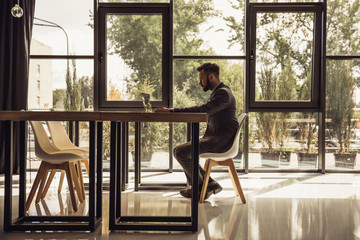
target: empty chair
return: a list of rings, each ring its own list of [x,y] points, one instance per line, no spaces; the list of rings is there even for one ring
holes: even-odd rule
[[[233,159],[238,153],[240,134],[241,128],[243,123],[248,115],[247,113],[242,113],[238,119],[239,122],[239,126],[237,131],[232,145],[230,149],[223,153],[206,153],[200,154],[200,158],[206,158],[205,167],[204,165],[205,174],[199,202],[203,202],[205,197],[206,191],[208,184],[210,174],[212,166],[227,166],[230,174],[236,195],[240,195],[240,197],[243,203],[246,203],[245,197],[243,193],[237,173],[234,164]]]
[[[64,127],[60,121],[47,121],[47,125],[50,132],[51,137],[53,145],[59,149],[62,150],[77,150],[81,151],[88,156],[89,151],[89,147],[79,147],[73,144],[70,139]],[[80,162],[85,164],[85,168],[87,172],[87,173],[89,177],[89,166],[88,157],[85,158],[80,160]],[[54,171],[49,177],[44,193],[44,195],[45,195],[49,185],[51,184],[53,177],[56,173]],[[62,170],[58,190],[59,194],[61,192],[62,186],[63,181],[65,172],[63,171]],[[79,172],[79,178],[81,185],[84,197],[85,197],[85,193],[82,174],[83,173]]]
[[[76,150],[61,150],[55,147],[51,142],[47,134],[40,121],[30,121],[35,137],[35,153],[38,158],[42,160],[26,203],[26,211],[28,210],[35,194],[38,188],[38,193],[35,202],[38,203],[43,196],[45,182],[49,171],[53,172],[59,169],[64,170],[66,174],[72,204],[74,211],[77,211],[77,204],[74,189],[74,184],[76,189],[78,198],[80,202],[83,202],[84,198],[78,177],[76,168],[80,165],[80,160],[86,158],[86,156],[82,151]]]

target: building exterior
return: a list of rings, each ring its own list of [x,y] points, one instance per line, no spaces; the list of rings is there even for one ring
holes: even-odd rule
[[[36,59],[31,59],[30,64],[28,94],[28,110],[37,109],[48,109],[52,108],[53,102],[52,83],[53,85],[52,72],[52,61]],[[35,52],[39,54],[48,55],[52,55],[52,48],[32,38],[30,52]]]

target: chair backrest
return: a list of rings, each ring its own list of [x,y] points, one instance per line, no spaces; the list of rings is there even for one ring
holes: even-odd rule
[[[238,129],[235,136],[233,143],[230,149],[223,154],[228,156],[227,157],[231,158],[235,157],[238,153],[239,147],[240,134],[242,126],[245,121],[245,120],[248,116],[248,113],[242,113],[239,117],[238,119],[239,125]]]
[[[85,159],[88,157],[80,151],[72,150],[61,150],[52,144],[42,124],[42,122],[38,121],[30,121],[35,137],[35,153],[37,157],[45,161],[58,164],[68,161]]]
[[[68,135],[65,129],[61,122],[57,121],[47,121],[47,125],[51,135],[52,142],[57,148],[62,149],[72,149],[77,147],[71,142]]]
[[[43,126],[41,121],[30,121],[31,126],[33,130],[35,138],[35,154],[40,158],[46,158],[48,154],[59,151],[51,142]]]
[[[240,115],[238,119],[239,125],[232,145],[230,148],[230,149],[223,153],[206,153],[200,154],[200,157],[205,158],[210,158],[214,160],[219,161],[225,160],[230,158],[234,158],[238,153],[239,147],[239,142],[241,129],[244,122],[248,115],[247,113],[244,113]]]

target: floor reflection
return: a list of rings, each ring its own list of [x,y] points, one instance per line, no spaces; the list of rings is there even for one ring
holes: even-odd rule
[[[109,194],[106,190],[103,195],[103,218],[102,225],[94,233],[78,232],[58,232],[6,233],[2,232],[3,214],[3,193],[0,197],[0,240],[31,239],[144,239],[165,239],[180,240],[195,239],[201,240],[220,239],[232,239],[236,240],[247,239],[346,239],[360,239],[360,177],[356,174],[283,174],[255,174],[239,175],[247,200],[247,204],[242,204],[241,199],[234,194],[231,181],[220,173],[213,176],[225,188],[222,192],[210,198],[199,206],[199,231],[195,233],[171,232],[140,232],[108,231],[108,224]],[[130,184],[129,189],[122,193],[121,212],[123,216],[190,216],[191,206],[191,201],[180,196],[177,190],[172,189],[164,190],[142,190],[135,192]],[[28,215],[45,216],[83,216],[88,214],[88,190],[86,201],[78,206],[80,210],[73,212],[68,192],[65,188],[59,195],[55,187],[50,189],[48,195],[38,204],[32,204]],[[183,175],[175,173],[169,174],[169,178],[182,180]],[[17,203],[17,194],[14,194],[13,203],[15,207]],[[148,178],[156,178],[157,176],[153,174]],[[18,212],[14,210],[14,218]]]
[[[205,202],[199,205],[199,218],[200,226],[203,226],[205,239],[207,240],[216,239],[236,239],[236,234],[238,230],[238,226],[240,226],[240,222],[243,217],[246,210],[246,205],[242,204],[241,200],[237,196],[233,201],[232,208],[229,203],[229,205],[225,205],[225,203],[221,206],[212,206],[210,202]],[[229,208],[231,211],[229,212]]]
[[[83,203],[78,203],[78,210],[74,212],[71,203],[70,194],[65,192],[66,193],[58,193],[52,192],[51,195],[49,191],[48,196],[40,200],[40,201],[37,205],[33,202],[27,214],[29,216],[88,216],[88,201],[84,201]],[[65,200],[65,205],[64,202],[64,198]]]

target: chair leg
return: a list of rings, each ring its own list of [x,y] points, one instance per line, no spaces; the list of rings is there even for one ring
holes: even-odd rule
[[[73,176],[71,176],[74,183],[75,187],[78,197],[79,201],[82,203],[84,201],[83,197],[82,192],[79,181],[78,174],[77,174],[75,165],[77,165],[78,164],[74,162],[70,162],[69,167],[70,165],[70,171],[72,175]]]
[[[79,180],[80,186],[82,193],[83,199],[84,201],[86,197],[85,196],[85,192],[83,178],[81,165],[81,161],[78,161],[77,165],[76,163],[77,167],[78,178]]]
[[[209,179],[212,166],[212,162],[211,159],[206,159],[206,161],[204,167],[205,172],[205,176],[203,180],[202,188],[200,197],[199,202],[202,203],[204,201],[207,188]]]
[[[46,174],[46,168],[44,166],[44,162],[41,162],[39,169],[36,176],[30,192],[26,202],[26,205],[25,210],[28,211],[30,207],[30,205],[32,201],[36,191],[40,182],[43,177],[44,174]]]
[[[241,196],[240,197],[241,199],[244,204],[246,203],[246,200],[243,192],[240,183],[235,167],[232,159],[229,159],[232,161],[229,161],[228,168],[230,174],[234,187],[236,194]]]
[[[79,161],[83,163],[84,163],[87,174],[89,177],[89,161],[85,159]]]
[[[51,184],[54,177],[56,173],[56,169],[52,169],[49,177],[47,180],[44,190],[41,197],[43,199],[46,195]]]
[[[63,170],[62,169],[59,183],[58,192],[58,193],[62,193],[61,192],[62,187],[65,174],[65,171]]]
[[[66,175],[68,183],[69,190],[70,192],[70,196],[74,212],[78,210],[74,191],[72,175],[71,174],[70,167],[70,163],[68,162],[66,162],[64,166],[64,168]]]
[[[45,170],[40,183],[36,199],[35,198],[35,203],[37,204],[39,203],[43,193],[45,184],[48,177],[49,169],[50,169],[48,163],[45,162],[44,165]]]
[[[62,186],[64,181],[65,172],[63,171],[61,171],[60,179],[59,184],[58,193],[61,193]],[[79,161],[85,164],[86,173],[88,174],[89,177],[89,161],[85,159]],[[83,195],[85,199],[85,187],[83,190]]]

